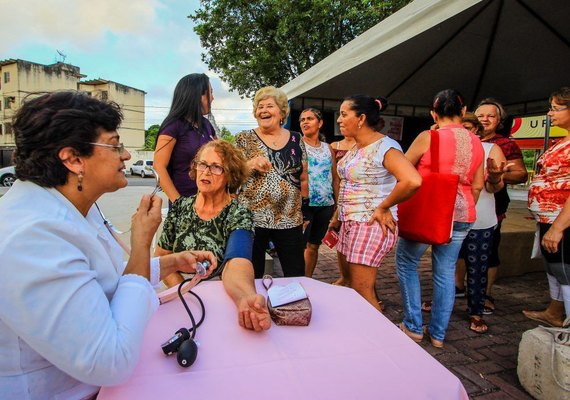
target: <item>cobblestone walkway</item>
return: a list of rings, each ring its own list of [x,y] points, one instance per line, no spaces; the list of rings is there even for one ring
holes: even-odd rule
[[[493,292],[496,302],[496,312],[492,315],[483,316],[489,327],[488,333],[480,335],[470,331],[468,325],[467,302],[465,298],[457,299],[443,349],[436,349],[425,340],[421,343],[422,347],[451,371],[461,380],[470,397],[478,399],[532,399],[519,384],[516,371],[518,348],[522,335],[526,330],[535,328],[538,324],[525,318],[521,312],[524,308],[533,309],[543,309],[549,300],[545,273],[530,273],[523,276],[499,279],[494,287]],[[398,279],[395,271],[394,252],[385,259],[384,266],[380,269],[376,283],[379,298],[385,302],[385,316],[395,323],[402,322],[402,304]],[[330,283],[335,281],[338,277],[336,253],[325,246],[321,246],[318,263],[313,278]],[[428,251],[422,259],[420,270],[422,293],[422,299],[430,299],[432,290],[431,281],[432,276]],[[424,313],[424,324],[429,320],[429,314]]]

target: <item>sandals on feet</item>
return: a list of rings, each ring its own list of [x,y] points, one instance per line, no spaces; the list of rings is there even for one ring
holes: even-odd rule
[[[418,334],[408,330],[404,323],[402,321],[398,326],[401,331],[403,332],[416,343],[420,343],[423,339],[423,335],[422,334]]]
[[[443,348],[444,346],[444,345],[443,341],[438,340],[432,337],[431,334],[430,334],[427,326],[424,326],[424,335],[427,335],[429,338],[432,345],[433,346],[437,348]]]
[[[474,332],[478,334],[483,334],[487,332],[488,331],[488,327],[484,320],[480,317],[476,316],[471,316],[469,320],[470,324],[470,325],[469,329]]]
[[[430,300],[426,301],[424,301],[421,305],[421,310],[422,312],[431,313],[432,307],[432,301]]]
[[[380,301],[379,299],[378,304],[382,312],[385,310],[385,305],[383,301],[381,299]]]
[[[563,319],[557,319],[549,315],[546,310],[542,311],[535,311],[523,310],[522,313],[528,318],[535,321],[539,322],[539,323],[553,327],[563,327]]]
[[[485,315],[490,315],[494,313],[495,309],[495,300],[492,296],[488,295],[485,296],[486,299],[483,311],[484,316]]]

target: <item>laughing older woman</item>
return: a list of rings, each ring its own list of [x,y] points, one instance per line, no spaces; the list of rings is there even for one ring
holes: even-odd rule
[[[235,144],[244,151],[251,173],[240,191],[239,198],[253,213],[255,229],[255,238],[253,246],[253,262],[256,279],[263,276],[265,264],[265,251],[270,240],[274,243],[285,276],[303,276],[305,271],[304,260],[304,242],[302,226],[301,199],[308,197],[308,180],[305,147],[300,133],[284,129],[282,125],[289,112],[287,97],[283,91],[270,86],[261,89],[255,94],[253,113],[258,123],[258,128],[238,133]]]

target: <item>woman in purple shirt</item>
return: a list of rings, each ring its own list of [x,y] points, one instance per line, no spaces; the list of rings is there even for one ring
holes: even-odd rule
[[[171,204],[181,196],[191,196],[197,193],[196,181],[190,179],[189,174],[190,165],[200,147],[215,138],[215,131],[211,124],[204,116],[210,112],[211,104],[214,98],[208,75],[195,73],[184,76],[176,85],[170,110],[160,127],[154,155],[154,166],[160,177],[162,190],[166,193]]]

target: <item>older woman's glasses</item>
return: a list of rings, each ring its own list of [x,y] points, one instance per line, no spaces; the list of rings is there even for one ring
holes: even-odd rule
[[[120,143],[117,145],[106,144],[102,143],[89,142],[87,143],[96,146],[111,148],[115,149],[118,153],[120,156],[124,154],[125,148],[123,143]]]
[[[210,173],[213,175],[222,175],[224,172],[224,167],[220,166],[221,165],[214,164],[208,165],[207,163],[200,161],[194,163],[197,170],[198,171],[203,172],[209,169]]]
[[[568,107],[568,106],[559,107],[555,108],[551,106],[551,107],[548,108],[549,111],[552,112],[556,113],[557,112],[563,111],[569,108]]]

